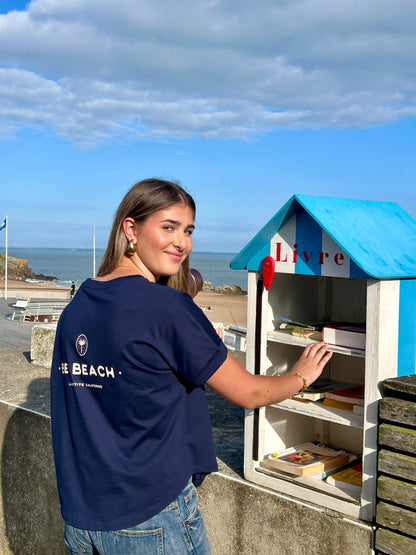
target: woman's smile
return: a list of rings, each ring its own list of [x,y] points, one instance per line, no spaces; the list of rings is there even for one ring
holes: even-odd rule
[[[144,270],[148,278],[155,281],[161,276],[172,276],[178,272],[181,264],[192,251],[192,234],[194,230],[194,215],[192,209],[182,203],[177,203],[166,209],[155,212],[148,217],[142,224],[136,224],[136,252],[140,265]]]
[[[166,252],[167,255],[171,257],[175,260],[182,261],[183,255],[179,253],[170,252]]]

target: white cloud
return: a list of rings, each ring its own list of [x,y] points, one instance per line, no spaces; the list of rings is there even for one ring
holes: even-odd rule
[[[89,148],[104,140],[129,140],[194,136],[217,139],[236,137],[246,139],[279,127],[321,126],[338,127],[370,126],[415,116],[416,98],[416,68],[414,61],[416,46],[416,4],[411,0],[398,0],[393,4],[384,0],[261,0],[255,2],[244,0],[117,0],[32,0],[27,11],[0,15],[0,131],[5,134],[24,126],[46,127],[65,139]]]

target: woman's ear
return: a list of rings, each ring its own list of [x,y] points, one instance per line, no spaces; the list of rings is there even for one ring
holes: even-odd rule
[[[136,237],[136,228],[135,221],[132,217],[128,217],[123,220],[123,221],[122,225],[126,238],[128,242],[133,239],[133,241]]]

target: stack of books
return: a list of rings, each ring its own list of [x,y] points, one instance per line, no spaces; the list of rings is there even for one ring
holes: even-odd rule
[[[305,323],[293,320],[283,316],[278,316],[278,320],[275,324],[279,329],[290,331],[292,335],[318,341],[323,341],[329,345],[365,351],[366,341],[366,329],[364,323],[333,322]]]
[[[292,398],[299,400],[314,401],[318,401],[325,398],[326,393],[346,388],[352,385],[351,384],[344,382],[327,378],[320,378],[308,387],[304,391],[301,396],[296,395]]]
[[[364,385],[358,384],[353,384],[339,381],[328,378],[320,378],[306,389],[302,394],[293,396],[292,399],[303,402],[315,402],[319,401],[328,407],[350,411],[360,415],[364,415]]]
[[[298,445],[281,452],[275,452],[266,456],[266,462],[268,467],[296,476],[306,476],[313,475],[322,479],[323,473],[333,469],[338,469],[342,468],[351,461],[351,454],[347,452],[316,441],[312,441]]]
[[[362,463],[357,463],[359,464],[354,464],[346,468],[330,474],[325,481],[330,485],[332,485],[346,492],[351,493],[360,493],[362,485]]]
[[[335,408],[352,411],[357,414],[364,414],[364,385],[357,385],[349,385],[348,387],[326,392],[324,400],[324,405]]]

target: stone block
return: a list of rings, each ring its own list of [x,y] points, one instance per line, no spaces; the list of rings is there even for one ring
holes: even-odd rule
[[[385,423],[379,424],[379,436],[378,441],[380,446],[390,447],[398,451],[401,451],[408,454],[412,454],[416,455],[416,430],[414,429],[397,426]]]
[[[394,504],[402,506],[412,510],[416,510],[416,484],[382,475],[379,478],[377,484],[377,494],[380,499],[393,502]]]
[[[406,509],[406,508],[394,505],[380,501],[377,506],[377,523],[382,526],[386,527],[396,532],[405,534],[415,538],[416,534],[416,515],[415,511]]]
[[[416,555],[416,540],[390,530],[382,528],[376,530],[375,542],[375,546],[378,553],[380,552],[385,554],[394,555]]]
[[[383,384],[383,388],[385,392],[384,396],[390,395],[391,396],[398,396],[403,395],[410,399],[411,398],[416,399],[416,374],[412,374],[408,376],[402,376],[388,379],[384,380]]]
[[[52,359],[57,324],[40,324],[33,327],[31,337],[31,361],[38,366],[51,367]]]
[[[395,422],[401,425],[416,427],[416,401],[409,401],[402,399],[390,397],[382,398],[379,404],[379,418],[386,421]]]
[[[401,478],[405,480],[415,482],[416,480],[416,457],[402,453],[391,451],[387,449],[382,449],[379,451],[378,462],[378,468],[379,472],[390,475],[397,478]]]

